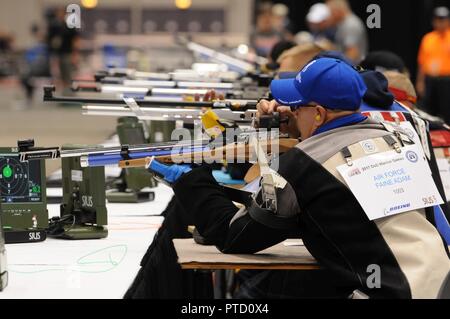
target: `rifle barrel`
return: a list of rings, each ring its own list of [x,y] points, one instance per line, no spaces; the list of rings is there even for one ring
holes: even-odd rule
[[[242,101],[238,102],[220,101],[170,101],[162,99],[161,101],[155,100],[136,100],[137,104],[141,107],[157,107],[161,108],[168,107],[193,108],[208,108],[219,109],[228,108],[234,110],[238,110],[255,109],[257,102],[255,101]],[[115,105],[123,106],[127,104],[122,99],[109,99],[93,98],[75,97],[55,96],[53,95],[55,88],[54,86],[44,86],[44,101],[49,102],[75,103],[84,104]]]
[[[175,120],[192,121],[201,119],[202,112],[198,109],[180,108],[167,108],[159,107],[161,108],[142,107],[140,118],[144,120]],[[82,105],[82,114],[85,115],[108,116],[122,117],[123,116],[137,116],[128,107],[122,106],[98,105],[88,105]],[[227,108],[223,108],[219,109],[214,109],[214,113],[221,119],[239,122],[242,123],[246,123],[250,122],[256,118],[257,109],[251,109],[243,111],[233,111]]]

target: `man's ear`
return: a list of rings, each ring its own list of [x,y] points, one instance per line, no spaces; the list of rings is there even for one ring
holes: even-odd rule
[[[316,114],[314,120],[315,118],[315,123],[318,127],[319,126],[323,125],[326,121],[326,116],[327,112],[325,108],[319,105],[317,106],[316,107]]]

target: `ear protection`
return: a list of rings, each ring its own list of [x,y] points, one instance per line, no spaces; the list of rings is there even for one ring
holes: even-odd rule
[[[315,117],[316,122],[317,121],[320,121],[321,119],[321,115],[319,114],[318,113]]]

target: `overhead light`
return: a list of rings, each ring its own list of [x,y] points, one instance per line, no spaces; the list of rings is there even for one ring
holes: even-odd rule
[[[92,9],[96,7],[98,4],[98,0],[81,0],[81,4],[84,8],[88,9]]]
[[[175,0],[175,4],[178,9],[185,10],[190,8],[192,4],[192,0]]]

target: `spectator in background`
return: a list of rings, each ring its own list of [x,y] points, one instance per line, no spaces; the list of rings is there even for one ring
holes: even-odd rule
[[[423,37],[420,47],[418,57],[418,73],[416,86],[418,94],[423,98],[422,105],[430,114],[442,116],[447,123],[450,123],[450,12],[448,8],[444,7],[439,7],[434,10],[433,25],[434,30]]]
[[[314,37],[310,32],[306,31],[300,31],[294,36],[294,40],[296,43],[296,44],[300,45],[308,43],[313,43],[314,41]]]
[[[315,41],[316,40],[326,39],[332,42],[334,41],[336,29],[332,26],[331,12],[329,8],[326,4],[322,3],[315,3],[310,9],[306,17],[306,20],[310,31]]]
[[[292,28],[288,15],[289,15],[289,9],[286,5],[281,3],[277,3],[272,6],[272,20],[273,28],[277,31],[282,35],[284,39],[292,40],[293,36],[293,35],[290,29]]]
[[[256,22],[256,27],[255,31],[251,34],[250,42],[252,47],[255,51],[257,55],[267,57],[276,43],[283,39],[282,33],[278,31],[274,28],[273,21],[272,5],[269,3],[264,3],[259,7]]]
[[[14,40],[12,35],[6,32],[4,32],[0,30],[0,53],[3,52],[7,52],[12,50],[12,44]]]
[[[13,75],[15,70],[15,64],[12,57],[13,50],[14,44],[14,39],[13,35],[7,32],[0,31],[0,77]]]
[[[405,74],[405,75],[409,76],[409,71],[408,71],[404,62],[402,58],[396,54],[390,51],[373,51],[368,54],[364,60],[359,64],[365,69],[372,70],[381,72],[390,71],[394,71]]]
[[[278,59],[277,62],[279,65],[278,73],[287,73],[294,72],[298,73],[299,70],[310,61],[317,55],[328,48],[324,48],[320,46],[315,43],[307,43],[298,45],[288,50],[283,52]]]
[[[368,51],[368,38],[365,26],[361,19],[353,13],[347,0],[327,0],[326,3],[330,9],[333,23],[336,28],[335,42],[339,50],[341,51],[356,64],[359,64],[361,60],[363,60]]]
[[[282,40],[275,44],[270,53],[268,57],[268,62],[266,66],[268,70],[275,70],[279,68],[279,64],[277,62],[278,58],[286,51],[292,48],[296,45],[294,42],[290,41]]]
[[[58,8],[55,13],[50,15],[48,21],[47,43],[51,56],[51,64],[52,75],[59,77],[64,88],[69,88],[73,77],[73,71],[77,66],[79,62],[79,49],[80,37],[78,31],[74,28],[68,28],[66,24],[65,17],[66,13],[64,8]]]
[[[404,104],[411,109],[415,109],[417,101],[417,95],[414,86],[408,76],[403,73],[391,70],[389,71],[384,71],[383,73],[387,80],[388,80],[389,90],[394,96],[396,100]]]
[[[45,41],[45,36],[42,32],[38,25],[34,24],[31,28],[31,33],[34,38],[36,42],[34,46],[25,51],[25,55],[24,57],[25,63],[24,68],[21,72],[21,82],[25,90],[26,94],[27,102],[27,107],[31,104],[33,96],[34,90],[34,81],[36,77],[50,77],[50,71],[48,50]]]
[[[389,90],[394,96],[397,101],[401,102],[408,107],[414,109],[417,102],[417,95],[413,85],[410,79],[410,75],[402,58],[396,54],[390,51],[375,51],[369,53],[365,59],[361,63],[361,67],[367,70],[377,71],[383,73],[387,80],[388,80]],[[421,112],[421,116],[428,119],[430,117]]]
[[[410,108],[415,110],[422,118],[428,120],[430,124],[443,122],[442,120],[423,111],[417,108],[416,108],[418,97],[415,89],[410,79],[410,75],[402,58],[393,52],[387,51],[375,51],[368,54],[365,60],[361,61],[361,65],[364,69],[382,72],[388,81],[390,92],[394,95],[395,99]]]

